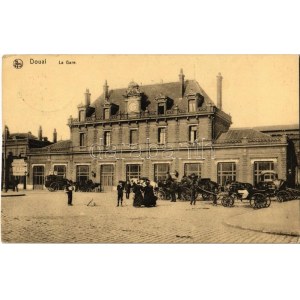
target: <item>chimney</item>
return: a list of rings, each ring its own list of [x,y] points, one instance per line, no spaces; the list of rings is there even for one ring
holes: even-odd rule
[[[222,109],[222,80],[223,78],[220,72],[219,72],[217,76],[217,109],[218,107],[221,111]]]
[[[55,128],[54,127],[53,136],[53,143],[57,143],[57,132]]]
[[[182,98],[184,94],[184,79],[185,75],[183,74],[183,70],[181,67],[179,76],[180,86],[180,94]]]
[[[106,79],[103,87],[103,93],[104,99],[108,99],[108,90],[109,86],[107,85],[107,81]]]
[[[90,99],[91,93],[89,93],[89,89],[86,89],[85,96],[85,104],[86,106],[90,106]]]
[[[39,126],[38,135],[38,140],[42,141],[42,128],[43,127]]]

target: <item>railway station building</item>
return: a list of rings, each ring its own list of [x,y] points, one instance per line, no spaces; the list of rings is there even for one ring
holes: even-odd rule
[[[139,86],[135,81],[130,82],[127,87],[119,89],[110,89],[107,82],[104,83],[101,95],[92,99],[88,88],[83,96],[83,103],[78,105],[78,116],[68,118],[68,125],[70,129],[70,139],[54,143],[42,148],[31,149],[28,155],[28,188],[38,189],[43,188],[45,175],[54,174],[76,181],[91,179],[100,184],[104,190],[112,190],[120,180],[141,177],[147,177],[155,181],[164,180],[167,172],[174,173],[179,172],[179,181],[183,175],[195,174],[222,184],[228,179],[255,184],[259,179],[260,171],[271,170],[278,173],[279,178],[290,180],[291,184],[295,184],[298,163],[296,150],[292,146],[290,138],[283,132],[276,134],[251,128],[231,129],[232,121],[231,116],[222,110],[222,76],[219,72],[216,78],[217,98],[213,101],[196,80],[186,80],[182,69],[178,79],[173,82]]]

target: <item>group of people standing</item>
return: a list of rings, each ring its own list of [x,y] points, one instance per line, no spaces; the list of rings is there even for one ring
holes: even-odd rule
[[[150,207],[155,207],[156,205],[157,198],[154,193],[154,189],[152,185],[150,184],[150,180],[146,180],[142,183],[139,181],[136,182],[132,181],[127,181],[124,186],[122,182],[118,183],[117,189],[118,197],[117,202],[117,206],[122,206],[124,190],[126,195],[126,199],[130,199],[129,198],[131,191],[134,193],[133,202],[133,206],[136,207],[143,207],[141,206]]]
[[[176,202],[176,192],[178,195],[178,199],[181,199],[181,188],[177,183],[177,179],[179,175],[177,171],[175,173],[175,179],[169,174],[171,173],[167,173],[166,178],[166,185],[168,186],[171,198],[171,202]],[[188,182],[191,192],[190,204],[193,205],[197,204],[196,203],[197,193],[197,187],[198,187],[196,174],[192,173],[189,177],[184,174],[182,178],[182,182]]]
[[[128,179],[126,182],[120,180],[117,189],[117,206],[123,206],[124,191],[126,196],[126,200],[130,198],[130,193],[133,192],[133,207],[156,207],[157,197],[154,192],[154,187],[150,183],[149,179],[142,180],[144,181],[137,180],[137,182],[131,180],[131,183]],[[177,186],[175,178],[174,180],[168,172],[166,175],[166,184],[169,188],[170,193],[171,197],[171,202],[176,202],[176,193],[178,193],[179,200],[181,193]],[[68,205],[72,207],[73,194],[74,188],[73,184],[70,180],[65,187],[65,191],[68,197]],[[195,206],[196,200],[196,182],[195,177],[191,176],[192,181],[191,188],[191,199],[190,204]],[[176,179],[178,176],[178,171],[175,174]]]

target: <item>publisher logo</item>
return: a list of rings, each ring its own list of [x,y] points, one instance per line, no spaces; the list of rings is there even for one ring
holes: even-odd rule
[[[23,61],[20,59],[15,59],[13,62],[13,66],[17,69],[21,69],[23,66]]]

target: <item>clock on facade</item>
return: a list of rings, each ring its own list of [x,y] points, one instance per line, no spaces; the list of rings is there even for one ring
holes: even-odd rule
[[[129,104],[128,102],[128,112],[130,113],[135,112],[139,112],[139,108],[138,103],[134,102],[130,102]]]

